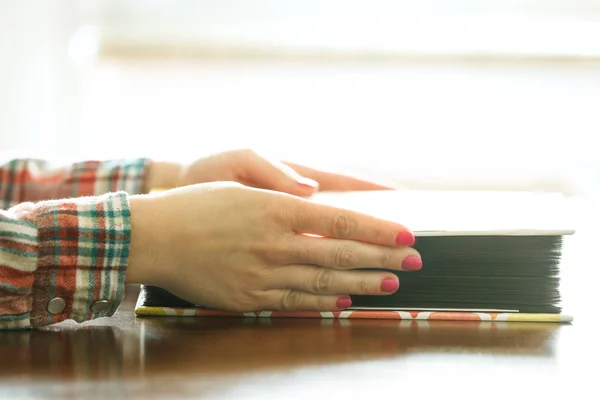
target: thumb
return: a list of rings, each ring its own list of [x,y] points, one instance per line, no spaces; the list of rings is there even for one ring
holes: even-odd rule
[[[309,178],[302,176],[291,167],[279,161],[270,160],[255,153],[247,160],[244,173],[245,177],[251,185],[265,189],[278,191],[299,196],[309,196],[318,191],[319,186],[317,182]]]

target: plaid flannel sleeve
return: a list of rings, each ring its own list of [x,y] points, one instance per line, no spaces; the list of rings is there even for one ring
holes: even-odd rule
[[[51,173],[40,169],[40,163],[28,161],[13,161],[0,168],[0,200],[9,205],[26,200],[55,197],[69,193],[75,196],[113,192],[97,196],[91,196],[68,199],[43,201],[36,203],[29,201],[20,203],[5,211],[0,210],[0,329],[17,329],[39,327],[70,319],[80,322],[90,319],[114,314],[122,300],[131,233],[128,193],[135,193],[141,190],[146,160],[133,162],[81,163],[67,169],[55,170]]]
[[[33,159],[14,159],[4,162],[0,161],[0,208],[5,209],[23,202],[31,202],[96,195],[112,192],[124,191],[134,195],[144,190],[143,185],[149,159],[93,161],[78,162],[67,166],[55,165],[48,161]]]
[[[128,259],[131,230],[128,197],[124,191],[96,197],[87,197],[71,200],[60,200],[35,203],[24,203],[0,213],[0,328],[23,328],[38,327],[70,319],[80,322],[90,319],[114,314],[123,299],[125,272]]]

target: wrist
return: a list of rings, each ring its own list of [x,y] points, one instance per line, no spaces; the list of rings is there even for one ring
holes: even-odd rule
[[[163,161],[152,161],[148,167],[147,178],[145,184],[145,192],[147,193],[152,190],[157,189],[171,189],[177,187],[183,168],[181,164],[173,162]]]
[[[157,261],[156,233],[157,231],[154,226],[156,223],[152,210],[152,196],[130,196],[129,200],[131,216],[131,238],[128,264],[126,274],[126,284],[144,284],[151,285],[158,281],[156,270]]]

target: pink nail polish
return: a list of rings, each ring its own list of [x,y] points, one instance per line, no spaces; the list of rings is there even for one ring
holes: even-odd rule
[[[402,264],[402,268],[406,270],[412,270],[410,271],[419,270],[422,268],[422,261],[420,257],[416,256],[408,256],[403,260]]]
[[[398,245],[411,246],[415,243],[415,237],[412,232],[404,231],[399,233],[398,233],[396,238],[396,242]]]
[[[393,293],[397,291],[399,287],[399,282],[397,279],[391,278],[386,278],[382,280],[380,290],[381,288],[381,291],[389,293]]]
[[[337,308],[344,309],[345,309],[351,306],[352,302],[351,298],[348,296],[338,297],[336,304]]]
[[[318,183],[311,179],[302,177],[297,180],[297,183],[301,186],[314,189],[317,188],[318,188]]]

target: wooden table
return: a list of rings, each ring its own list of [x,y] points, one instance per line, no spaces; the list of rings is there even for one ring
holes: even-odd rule
[[[279,399],[300,398],[404,398],[408,395],[431,397],[436,394],[446,397],[524,398],[527,394],[543,399],[571,396],[600,398],[597,381],[600,376],[598,341],[600,325],[593,314],[600,284],[600,263],[596,261],[597,235],[595,222],[567,246],[566,256],[571,260],[565,290],[576,321],[568,325],[529,323],[496,324],[471,322],[422,322],[367,320],[340,321],[300,319],[156,318],[136,318],[132,313],[139,288],[129,286],[125,302],[115,316],[78,325],[67,322],[39,331],[0,333],[0,398],[62,398],[169,398],[178,397]]]

